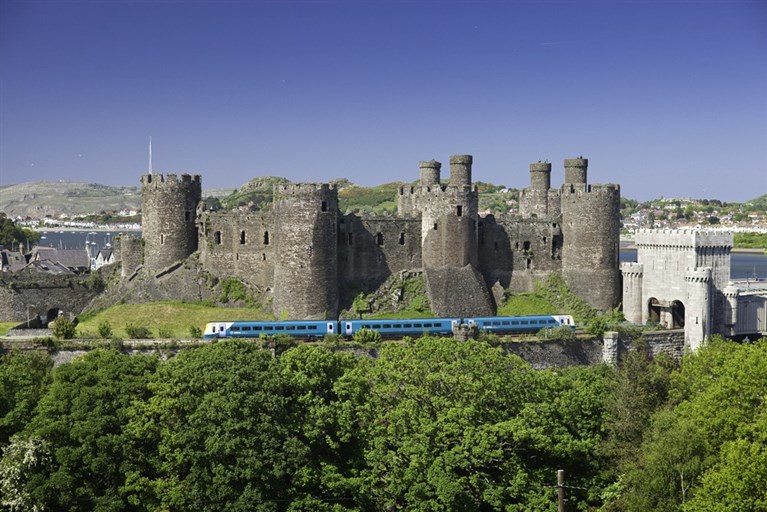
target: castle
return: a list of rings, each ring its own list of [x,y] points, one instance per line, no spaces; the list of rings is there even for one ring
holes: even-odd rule
[[[707,336],[714,334],[741,339],[745,336],[759,336],[767,332],[767,286],[763,281],[731,281],[731,252],[733,245],[732,232],[688,230],[641,230],[636,233],[637,262],[627,262],[620,265],[623,276],[623,311],[627,321],[644,324],[650,322],[661,324],[664,328],[685,329],[685,347],[695,350],[701,346]]]
[[[619,269],[620,186],[587,184],[587,159],[581,157],[564,160],[564,185],[551,188],[551,164],[539,162],[530,165],[530,186],[521,191],[518,214],[480,215],[477,188],[472,182],[472,155],[451,156],[449,183],[441,181],[441,163],[433,160],[420,162],[420,180],[417,185],[402,185],[398,192],[398,214],[381,216],[339,212],[336,185],[299,183],[275,185],[273,209],[257,212],[207,211],[203,208],[200,175],[150,174],[142,176],[143,241],[127,238],[121,242],[122,279],[128,280],[139,274],[157,278],[172,273],[181,261],[196,253],[203,269],[219,279],[234,277],[271,296],[273,312],[279,318],[305,319],[334,318],[348,305],[353,293],[374,291],[392,276],[405,271],[422,272],[433,311],[440,316],[493,315],[504,292],[532,291],[535,281],[560,273],[575,293],[602,311],[617,306],[621,299],[621,275]]]

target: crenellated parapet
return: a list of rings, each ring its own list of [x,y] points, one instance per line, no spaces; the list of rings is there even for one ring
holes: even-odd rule
[[[685,280],[689,283],[708,283],[711,281],[712,273],[712,269],[707,267],[703,268],[689,268],[689,267],[685,269]]]

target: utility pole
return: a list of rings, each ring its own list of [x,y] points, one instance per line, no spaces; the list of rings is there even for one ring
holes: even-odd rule
[[[558,512],[565,512],[565,505],[564,507],[565,499],[564,476],[564,470],[559,469],[561,470],[557,470],[557,478],[558,500]]]

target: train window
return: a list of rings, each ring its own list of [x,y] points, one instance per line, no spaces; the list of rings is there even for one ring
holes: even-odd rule
[[[238,326],[233,326],[229,329],[232,331],[240,331],[240,327]]]
[[[294,330],[297,328],[294,326],[286,326],[285,329],[288,330]]]
[[[495,321],[491,323],[493,324],[492,325],[496,326],[501,325],[500,322],[496,321]]]
[[[383,323],[382,328],[387,329],[389,329],[393,327],[389,324],[384,324]]]
[[[375,329],[380,329],[381,327],[381,325],[379,324],[376,324],[372,325],[372,328]]]
[[[523,325],[528,325],[529,323],[528,321],[522,320],[524,321],[519,322]]]
[[[421,328],[422,326],[422,324],[418,323],[419,324],[414,324],[414,327],[417,328]]]
[[[430,327],[432,327],[432,324],[430,323],[424,323],[423,325],[425,328]]]
[[[251,329],[251,327],[249,326],[243,326],[242,329],[244,331],[250,331]]]
[[[284,326],[275,326],[274,329],[280,331],[284,330]]]
[[[519,321],[512,321],[512,325],[519,325]]]
[[[311,325],[307,327],[310,330],[317,330],[318,328],[319,327],[315,325]]]
[[[502,325],[510,325],[510,322],[508,321],[502,321],[502,323],[501,321]]]
[[[406,328],[412,328],[412,324],[403,324],[403,327]]]

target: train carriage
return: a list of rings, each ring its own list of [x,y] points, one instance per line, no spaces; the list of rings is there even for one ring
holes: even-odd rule
[[[496,334],[515,333],[536,332],[546,328],[555,328],[563,325],[572,327],[574,329],[575,325],[572,316],[566,315],[547,315],[545,316],[496,317],[477,317],[464,319],[464,322],[469,325],[476,325],[479,330]]]
[[[272,322],[256,321],[212,322],[207,324],[202,338],[250,338],[283,334],[295,337],[310,339],[321,338],[329,334],[335,334],[337,330],[337,321],[276,321]]]
[[[452,336],[454,325],[460,324],[460,318],[425,318],[421,319],[357,320],[344,320],[340,322],[343,336],[350,337],[362,329],[367,329],[376,331],[380,333],[382,337],[412,336],[431,335],[439,335]]]

